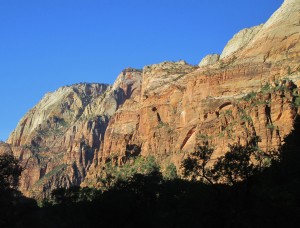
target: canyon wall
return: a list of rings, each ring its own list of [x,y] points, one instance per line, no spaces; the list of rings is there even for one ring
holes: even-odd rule
[[[22,174],[20,190],[27,195],[42,198],[58,187],[68,187],[72,185],[97,186],[97,179],[101,173],[103,164],[113,156],[120,165],[125,162],[127,156],[139,154],[143,156],[153,155],[162,167],[172,162],[178,167],[187,154],[193,151],[196,144],[206,137],[215,148],[214,158],[224,154],[230,144],[238,142],[245,145],[254,137],[260,138],[259,146],[266,151],[278,148],[293,128],[294,120],[298,113],[297,101],[300,82],[300,35],[299,22],[300,1],[286,0],[267,22],[260,26],[238,32],[224,49],[222,55],[211,55],[202,60],[199,66],[190,65],[184,61],[159,63],[145,67],[141,70],[129,68],[122,71],[112,86],[101,84],[80,84],[63,87],[52,93],[47,94],[37,105],[24,116],[6,143],[0,144],[0,153],[9,152],[19,158],[25,170]]]

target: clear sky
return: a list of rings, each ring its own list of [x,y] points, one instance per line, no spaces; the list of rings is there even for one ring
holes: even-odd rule
[[[21,117],[41,99],[45,93],[53,91],[62,86],[82,82],[113,83],[118,74],[126,67],[142,68],[143,66],[166,61],[175,61],[183,59],[192,64],[196,64],[208,53],[220,53],[230,38],[241,29],[264,23],[281,4],[284,0],[113,0],[0,0],[0,95],[1,99],[0,120],[0,140],[6,140],[9,134],[16,126]]]

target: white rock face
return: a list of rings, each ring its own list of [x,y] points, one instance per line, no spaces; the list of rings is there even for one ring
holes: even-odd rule
[[[297,17],[293,17],[293,14],[298,11],[298,16],[300,16],[299,8],[300,4],[300,0],[285,0],[281,7],[271,16],[269,20],[265,23],[264,28],[265,29],[274,25],[283,23],[283,24],[287,21],[292,20],[290,19],[295,19],[297,20]],[[295,21],[296,23],[300,21],[296,21]]]
[[[135,97],[135,95],[139,92],[141,84],[142,74],[142,70],[138,70],[133,68],[127,68],[120,73],[116,80],[114,84],[107,89],[103,96],[98,97],[91,102],[86,108],[83,115],[87,117],[92,116],[100,116],[104,115],[109,117],[113,116],[119,107],[125,100],[131,97]]]
[[[205,56],[198,65],[200,67],[202,67],[215,64],[216,63],[219,61],[220,55],[218,54],[210,54],[206,56]]]
[[[286,58],[291,58],[298,55],[300,48],[299,42],[300,32],[300,0],[285,0],[282,5],[270,18],[262,27],[252,40],[238,53],[236,64],[242,64],[246,62],[273,62],[280,61]]]
[[[8,142],[14,145],[25,145],[30,144],[31,140],[33,136],[36,132],[42,125],[46,126],[48,121],[52,118],[59,118],[69,123],[73,123],[76,119],[83,111],[87,105],[92,99],[96,98],[105,92],[109,86],[104,84],[87,84],[83,83],[70,86],[65,86],[60,88],[54,92],[46,94],[38,104],[33,108],[21,119],[16,128],[11,134],[8,140]]]
[[[224,49],[220,57],[220,59],[222,59],[232,54],[246,46],[255,36],[261,29],[263,26],[264,25],[261,25],[250,28],[247,28],[240,31],[236,34],[234,36],[227,44]]]

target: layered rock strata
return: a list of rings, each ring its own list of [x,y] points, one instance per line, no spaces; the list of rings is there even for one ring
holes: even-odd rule
[[[236,143],[247,144],[253,136],[261,139],[259,146],[266,151],[278,148],[293,128],[294,119],[298,113],[297,99],[299,93],[298,88],[300,80],[300,45],[299,20],[300,0],[286,0],[277,12],[264,24],[254,28],[243,30],[233,37],[224,50],[218,62],[218,56],[207,57],[200,66],[192,66],[183,61],[175,62],[168,62],[147,66],[142,70],[126,69],[119,75],[114,85],[110,86],[101,84],[80,84],[61,88],[55,92],[47,95],[31,110],[25,115],[9,138],[6,144],[1,144],[0,151],[9,151],[19,158],[25,170],[22,175],[20,188],[25,194],[37,197],[45,197],[54,188],[75,185],[97,186],[97,177],[101,174],[103,164],[111,157],[116,158],[117,163],[122,164],[131,153],[137,153],[145,156],[153,154],[161,165],[172,162],[179,166],[181,160],[194,149],[196,143],[204,137],[209,137],[210,143],[216,147],[214,158],[224,154],[228,148],[228,143]]]

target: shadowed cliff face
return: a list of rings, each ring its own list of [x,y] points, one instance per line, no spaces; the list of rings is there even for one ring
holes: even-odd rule
[[[286,0],[282,6],[265,24],[255,28],[241,31],[228,43],[220,59],[218,57],[199,66],[191,66],[183,61],[175,62],[166,62],[145,67],[142,71],[129,68],[121,72],[113,86],[98,84],[80,84],[61,88],[53,93],[47,95],[31,110],[25,115],[9,138],[7,144],[0,145],[0,152],[10,150],[19,158],[25,170],[22,175],[20,188],[25,194],[37,197],[44,197],[54,188],[75,185],[88,185],[97,186],[97,178],[102,170],[102,164],[113,155],[121,165],[130,147],[137,147],[142,155],[154,155],[160,164],[173,162],[178,165],[185,155],[193,150],[197,142],[206,135],[216,149],[214,157],[224,154],[228,148],[228,143],[239,142],[246,145],[253,136],[261,137],[260,147],[267,151],[278,147],[282,142],[283,138],[291,132],[298,111],[295,105],[300,79],[300,45],[299,22],[300,2],[295,0]],[[285,78],[293,79],[293,83]]]

